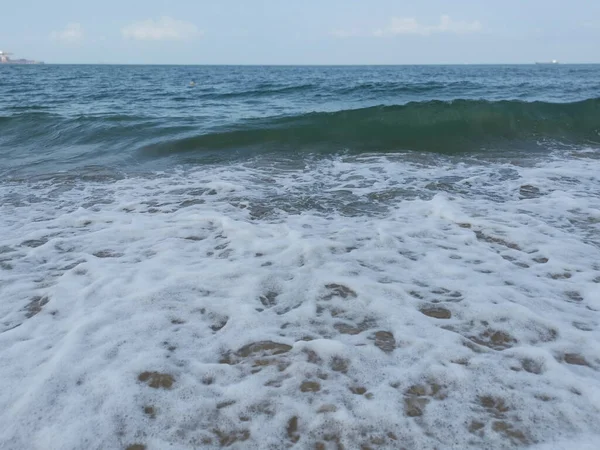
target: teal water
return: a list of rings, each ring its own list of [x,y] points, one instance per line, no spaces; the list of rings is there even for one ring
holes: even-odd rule
[[[0,67],[0,169],[7,173],[50,173],[95,165],[128,171],[162,169],[175,165],[225,161],[266,152],[301,155],[376,152],[420,151],[456,154],[494,150],[501,153],[543,151],[555,145],[600,146],[600,66],[560,66],[257,67],[211,66],[56,66]]]
[[[0,66],[0,449],[110,450],[293,449],[597,449],[600,430],[600,66],[295,67]]]

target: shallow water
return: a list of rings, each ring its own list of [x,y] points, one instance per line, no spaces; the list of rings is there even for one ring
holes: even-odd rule
[[[0,124],[4,174],[0,186],[0,378],[0,424],[0,447],[14,449],[315,448],[497,449],[512,448],[592,448],[600,433],[600,314],[600,181],[597,145],[551,138],[535,143],[509,139],[462,151],[442,152],[431,149],[381,148],[364,140],[361,150],[301,141],[277,142],[222,157],[223,148],[191,149],[173,156],[143,157],[115,153],[116,145],[71,164],[60,124],[50,123],[17,151],[11,134],[20,113],[9,112]],[[81,120],[83,105],[74,104],[61,120]],[[115,68],[141,80],[150,69]],[[365,68],[362,76],[387,74],[392,68]],[[74,76],[65,90],[92,86]],[[83,121],[79,134],[96,133],[95,126]],[[180,68],[182,84],[198,68]],[[366,81],[359,81],[351,96],[360,96]],[[129,137],[110,137],[127,149]],[[311,99],[314,110],[334,108]],[[257,68],[248,68],[247,79],[255,80]],[[101,99],[93,99],[88,107],[101,109]],[[230,109],[247,119],[234,100]],[[582,122],[568,110],[565,121]],[[268,115],[261,103],[253,114]],[[180,139],[169,132],[165,143]],[[56,68],[64,74],[80,68]],[[228,99],[243,96],[232,89]],[[163,112],[163,127],[172,122]],[[236,120],[220,127],[241,126]],[[369,106],[350,97],[357,107]]]

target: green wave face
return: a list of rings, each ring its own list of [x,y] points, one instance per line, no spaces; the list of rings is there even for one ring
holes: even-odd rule
[[[316,147],[338,151],[342,148],[354,151],[376,151],[415,150],[447,153],[477,151],[500,146],[508,141],[532,144],[550,140],[563,143],[600,143],[600,98],[573,103],[555,103],[507,101],[492,102],[484,101],[460,100],[449,102],[433,101],[396,106],[376,107],[327,113],[314,113],[296,116],[256,120],[244,125],[171,141],[164,141],[142,149],[153,154],[262,146],[300,149]]]
[[[199,118],[197,123],[181,122],[148,116],[104,115],[68,117],[41,112],[32,112],[10,116],[0,116],[0,138],[8,148],[30,142],[33,148],[78,145],[84,149],[88,146],[100,145],[108,152],[136,155],[143,158],[152,158],[194,152],[216,152],[225,157],[229,150],[276,151],[312,151],[324,153],[385,151],[389,152],[413,150],[453,154],[507,148],[534,149],[549,143],[587,145],[594,146],[600,144],[600,97],[573,103],[468,100],[412,102],[407,104],[242,120],[232,125],[205,125]]]

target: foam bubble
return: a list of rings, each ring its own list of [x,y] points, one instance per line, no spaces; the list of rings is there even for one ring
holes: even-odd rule
[[[536,161],[462,160],[423,155],[369,155],[297,161],[258,159],[225,167],[179,170],[124,179],[26,183],[14,180],[0,184],[0,289],[1,424],[0,445],[7,448],[237,448],[279,448],[296,443],[300,448],[503,448],[536,445],[541,449],[567,448],[566,435],[583,448],[597,436],[600,407],[599,244],[600,191],[596,160],[582,151],[576,156],[556,153]]]

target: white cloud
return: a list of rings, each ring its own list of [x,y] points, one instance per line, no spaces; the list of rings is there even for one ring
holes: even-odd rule
[[[51,33],[51,38],[55,40],[60,41],[64,43],[77,43],[84,39],[84,31],[82,26],[78,23],[69,23],[63,30],[59,31],[55,31]]]
[[[184,40],[193,38],[202,35],[202,32],[193,24],[189,22],[178,20],[165,16],[157,20],[149,19],[142,21],[133,23],[124,27],[121,31],[124,38],[128,39],[154,41],[171,40]]]
[[[373,35],[378,36],[411,35],[418,35],[427,36],[432,34],[441,33],[466,34],[478,32],[482,30],[482,24],[478,21],[469,22],[465,21],[456,21],[447,15],[442,15],[439,24],[435,25],[431,25],[421,24],[416,18],[412,18],[393,17],[390,23],[387,27],[373,31]]]

